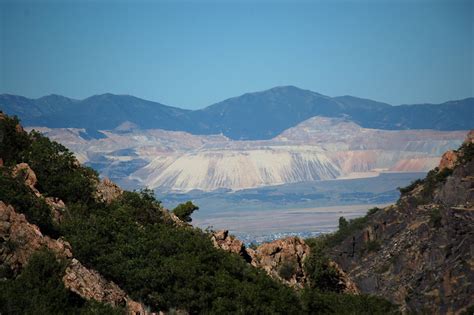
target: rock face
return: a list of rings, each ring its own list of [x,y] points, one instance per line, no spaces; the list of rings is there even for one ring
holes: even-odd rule
[[[14,272],[19,271],[33,253],[42,248],[47,248],[65,258],[72,258],[71,248],[69,244],[61,239],[53,240],[47,236],[43,236],[38,227],[35,225],[28,223],[24,215],[15,212],[13,208],[0,201],[0,239],[2,240],[1,247],[0,262],[7,264]]]
[[[40,198],[44,198],[43,197],[36,187],[37,179],[35,172],[31,169],[27,163],[20,163],[15,166],[12,171],[12,176],[16,177],[20,176],[24,181],[26,186],[28,186],[35,195]],[[66,205],[61,199],[53,197],[45,197],[44,200],[51,210],[53,221],[57,223],[61,223],[64,217],[66,210]]]
[[[303,239],[296,237],[290,237],[263,244],[254,249],[246,248],[242,241],[229,234],[227,230],[214,231],[211,236],[211,240],[215,247],[231,253],[237,254],[253,266],[264,270],[273,278],[293,288],[300,289],[306,285],[309,280],[305,272],[304,265],[305,259],[310,255],[310,247],[305,243]],[[338,274],[345,293],[355,294],[359,294],[359,290],[355,284],[339,266],[336,262],[331,261],[330,266],[334,268]]]
[[[44,199],[47,204],[48,204],[51,209],[52,213],[52,218],[55,223],[60,223],[63,221],[65,212],[66,212],[66,206],[64,202],[61,199],[53,197],[48,197]]]
[[[239,255],[254,267],[263,269],[272,277],[292,287],[301,288],[305,285],[307,278],[303,268],[304,260],[309,254],[309,246],[301,239],[297,237],[290,237],[263,244],[255,249],[246,248],[242,241],[229,234],[227,230],[221,230],[211,234],[211,240],[216,248],[219,248],[225,251]]]
[[[434,178],[435,182],[427,180],[402,196],[397,204],[385,208],[369,216],[367,225],[363,230],[356,232],[332,249],[330,255],[349,276],[363,293],[379,295],[401,306],[403,311],[408,312],[438,314],[458,314],[474,302],[474,224],[474,163],[472,159],[460,163],[455,155],[465,157],[472,152],[472,136],[465,143],[470,143],[470,148],[460,150],[455,153],[447,153],[441,164],[444,168],[452,168],[452,174],[443,180]]]
[[[253,266],[264,269],[269,275],[283,282],[292,287],[302,288],[307,283],[307,278],[304,269],[304,260],[309,254],[310,248],[303,240],[297,237],[289,237],[287,238],[281,239],[268,243],[264,243],[251,252],[252,262],[251,262]]]
[[[90,299],[116,306],[126,306],[130,314],[135,311],[134,315],[138,314],[143,315],[148,314],[143,306],[129,298],[126,293],[122,290],[114,283],[105,279],[95,271],[86,268],[77,260],[73,258],[72,252],[70,244],[60,239],[56,240],[42,234],[37,226],[32,224],[28,223],[24,215],[18,213],[10,206],[0,201],[0,264],[5,264],[15,272],[19,272],[22,266],[26,264],[33,253],[38,250],[45,248],[52,250],[59,257],[66,259],[68,263],[63,280],[65,286],[85,299],[90,300]]]
[[[242,257],[248,262],[252,262],[252,259],[249,254],[243,242],[239,240],[233,236],[229,234],[227,230],[219,230],[221,231],[214,232],[211,237],[211,240],[216,248],[220,248],[228,252],[237,254]]]
[[[110,203],[114,200],[121,196],[123,194],[123,190],[117,185],[107,178],[102,179],[97,185],[96,190],[97,188],[97,198],[101,201],[108,203]]]
[[[77,259],[73,258],[66,269],[63,281],[66,287],[70,290],[85,298],[107,303],[116,306],[125,306],[129,299],[124,291],[119,288],[115,283],[106,280],[96,271],[85,268]]]
[[[451,169],[453,169],[455,166],[457,162],[458,158],[457,154],[454,151],[450,150],[446,152],[445,152],[442,157],[438,167],[440,171],[446,168]]]
[[[24,181],[27,186],[35,193],[35,195],[39,196],[41,195],[37,189],[36,190],[37,179],[36,175],[32,169],[31,169],[27,163],[20,163],[15,166],[12,171],[12,175],[15,177],[21,177]]]

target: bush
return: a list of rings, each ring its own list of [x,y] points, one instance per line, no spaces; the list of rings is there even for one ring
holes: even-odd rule
[[[120,198],[119,197],[116,201],[123,211],[125,211],[136,221],[142,224],[151,224],[161,222],[163,218],[161,202],[155,199],[153,191],[148,189],[144,189],[137,192],[131,192],[125,191]]]
[[[307,241],[311,249],[310,254],[306,259],[304,263],[305,270],[308,276],[309,284],[308,288],[324,292],[331,292],[340,293],[343,291],[344,287],[340,281],[339,275],[335,269],[329,265],[329,260],[325,253],[325,244],[323,239],[313,239]]]
[[[409,185],[403,188],[399,187],[398,189],[400,192],[402,196],[407,194],[415,189],[418,185],[423,184],[424,180],[422,179],[418,179],[414,181]]]
[[[436,228],[438,228],[442,226],[442,216],[441,211],[439,207],[435,207],[437,208],[433,208],[430,212],[430,223]]]
[[[457,152],[458,154],[459,152],[459,163],[464,164],[465,164],[469,162],[473,159],[474,155],[474,143],[469,143],[464,143],[463,144]]]
[[[183,221],[186,222],[190,222],[192,221],[191,214],[195,211],[199,209],[199,207],[195,205],[190,201],[187,201],[187,202],[183,204],[179,204],[176,208],[174,208],[172,212],[179,218]]]
[[[51,141],[47,138],[36,132],[32,132],[30,136],[32,140],[31,145],[22,152],[22,161],[28,163],[30,167],[35,171],[38,181],[37,187],[39,191],[48,196],[58,197],[67,203],[80,202],[87,204],[94,201],[95,184],[98,180],[98,174],[91,168],[80,166],[70,151],[59,143]]]
[[[370,209],[369,209],[367,213],[368,217],[369,216],[373,215],[381,210],[383,210],[377,207],[375,207]]]
[[[367,243],[365,245],[366,250],[369,252],[375,252],[379,250],[380,250],[381,246],[380,242],[376,240],[370,240],[372,241],[367,241]]]
[[[28,135],[28,134],[17,129],[17,126],[19,126],[19,121],[17,117],[10,117],[6,116],[0,120],[0,156],[4,161],[5,165],[10,166],[16,165],[16,164],[21,162],[21,153],[27,148],[31,145],[31,140]]]
[[[321,240],[322,238],[326,247],[332,247],[339,244],[349,236],[353,234],[354,232],[359,231],[366,227],[368,220],[368,216],[352,219],[348,221],[343,218],[342,223],[340,218],[339,223],[341,227],[335,233],[328,234],[321,236]]]
[[[284,279],[287,280],[291,279],[291,278],[296,271],[297,268],[296,263],[295,261],[289,260],[288,261],[284,261],[280,266],[278,270],[278,274]]]

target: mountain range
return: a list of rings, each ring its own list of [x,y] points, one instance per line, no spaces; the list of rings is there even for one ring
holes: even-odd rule
[[[472,118],[474,114],[474,97],[438,104],[422,104],[393,106],[385,103],[351,96],[330,97],[309,90],[305,90],[292,86],[282,86],[259,92],[249,93],[228,99],[199,110],[187,110],[141,99],[133,96],[108,94],[97,95],[81,100],[77,100],[57,95],[50,95],[35,99],[6,94],[0,95],[0,109],[10,115],[18,115],[26,126],[41,126],[53,128],[84,128],[92,137],[99,136],[96,130],[108,130],[116,128],[123,124],[142,129],[158,129],[187,132],[200,135],[221,134],[233,140],[267,140],[275,137],[285,130],[315,116],[343,118],[366,128],[389,130],[422,129],[447,130],[467,130],[473,127]]]

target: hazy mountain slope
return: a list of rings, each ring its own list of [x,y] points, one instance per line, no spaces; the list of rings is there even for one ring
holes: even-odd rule
[[[155,128],[159,125],[161,129],[178,130],[183,121],[188,121],[183,115],[188,111],[137,98],[132,96],[107,94],[97,95],[81,100],[73,100],[59,96],[53,95],[36,99],[29,99],[22,97],[6,95],[0,95],[0,107],[5,113],[18,116],[27,125],[44,126],[56,128],[82,128],[95,130],[100,129],[112,129],[127,121],[133,123],[142,128]]]
[[[210,134],[220,132],[234,139],[268,139],[274,137],[282,131],[316,115],[332,117],[339,115],[341,111],[340,105],[329,97],[307,90],[302,90],[291,86],[287,86],[254,93],[248,93],[241,96],[232,98],[210,106],[202,110],[195,111],[190,114],[195,120],[203,124],[198,131]]]
[[[84,128],[89,130],[112,129],[125,122],[130,122],[141,128],[185,131],[195,134],[223,134],[234,140],[246,140],[271,139],[285,130],[314,116],[335,117],[343,117],[363,127],[388,130],[419,129],[450,130],[466,130],[474,127],[472,121],[474,114],[474,98],[447,102],[442,104],[427,104],[392,106],[381,102],[349,96],[331,97],[292,86],[282,86],[259,92],[251,93],[228,99],[200,110],[191,111],[168,106],[126,95],[103,94],[90,97],[83,100],[74,100],[59,96],[53,95],[37,99],[32,99],[6,94],[0,95],[0,109],[11,115],[18,115],[28,126],[65,127]]]

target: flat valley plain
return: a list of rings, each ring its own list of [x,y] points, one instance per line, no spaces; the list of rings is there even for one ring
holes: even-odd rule
[[[297,235],[303,237],[308,237],[330,232],[337,228],[339,217],[344,216],[347,220],[365,215],[368,209],[375,207],[383,207],[395,202],[399,196],[397,188],[406,186],[416,179],[424,177],[425,172],[407,173],[396,173],[386,172],[378,176],[354,179],[331,180],[306,182],[234,191],[222,191],[209,192],[195,191],[187,193],[174,193],[162,191],[156,191],[156,195],[163,202],[164,206],[171,209],[176,205],[187,200],[191,200],[201,208],[193,214],[193,224],[204,229],[209,228],[215,230],[226,229],[247,243],[268,241],[290,235]]]

